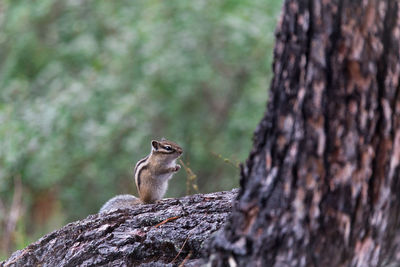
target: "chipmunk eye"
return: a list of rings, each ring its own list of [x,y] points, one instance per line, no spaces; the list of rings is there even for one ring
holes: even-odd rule
[[[171,146],[166,145],[166,146],[163,147],[168,151],[171,151],[172,150]]]

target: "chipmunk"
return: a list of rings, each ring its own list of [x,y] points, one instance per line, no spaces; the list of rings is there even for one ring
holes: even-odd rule
[[[176,172],[180,170],[181,166],[175,162],[180,157],[183,152],[182,148],[177,144],[163,138],[159,141],[153,140],[151,143],[151,153],[147,156],[137,162],[134,171],[134,177],[137,189],[139,193],[139,198],[132,195],[117,195],[106,202],[101,208],[99,212],[100,213],[122,208],[126,208],[136,204],[146,203],[154,203],[163,198],[168,186],[168,182]]]

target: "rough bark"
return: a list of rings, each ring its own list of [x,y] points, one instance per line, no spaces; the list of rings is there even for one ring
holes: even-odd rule
[[[399,87],[400,67],[400,40],[399,1],[387,0],[286,0],[276,34],[277,39],[274,55],[274,73],[267,110],[255,133],[253,149],[241,173],[241,189],[238,199],[238,204],[223,231],[214,238],[210,252],[210,260],[214,266],[230,265],[273,266],[385,266],[391,264],[396,267],[400,261],[400,192],[399,170],[400,156],[400,91]]]
[[[220,228],[231,210],[233,198],[237,195],[237,190],[203,195],[195,195],[177,199],[166,199],[157,204],[139,205],[131,209],[121,210],[105,214],[91,215],[83,220],[71,223],[60,229],[49,234],[22,250],[15,252],[8,260],[1,262],[0,266],[117,266],[177,266],[183,262],[187,265],[196,264],[196,259],[200,259],[200,252],[204,242],[211,234]]]

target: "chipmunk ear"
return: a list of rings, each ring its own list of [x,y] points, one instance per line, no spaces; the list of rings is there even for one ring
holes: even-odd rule
[[[159,146],[159,142],[155,140],[154,139],[151,143],[152,147],[152,151],[153,150],[157,151]]]

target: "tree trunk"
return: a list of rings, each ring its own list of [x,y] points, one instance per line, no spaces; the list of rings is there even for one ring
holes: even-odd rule
[[[0,263],[0,267],[21,266],[121,266],[176,266],[182,263],[194,265],[201,256],[200,251],[204,242],[210,235],[221,227],[230,211],[232,201],[237,193],[237,189],[230,192],[224,192],[202,195],[195,195],[177,199],[165,199],[158,204],[138,205],[129,209],[103,214],[92,215],[83,220],[68,224],[59,230],[49,234],[22,250],[16,252],[7,260]]]
[[[214,267],[226,264],[242,266],[385,266],[391,264],[398,266],[400,259],[400,183],[399,179],[400,147],[400,96],[399,92],[400,58],[400,42],[399,1],[387,0],[301,0],[287,0],[276,33],[277,38],[274,55],[274,72],[267,112],[255,132],[253,149],[241,173],[241,189],[238,199],[238,204],[223,231],[213,239],[210,259]]]

